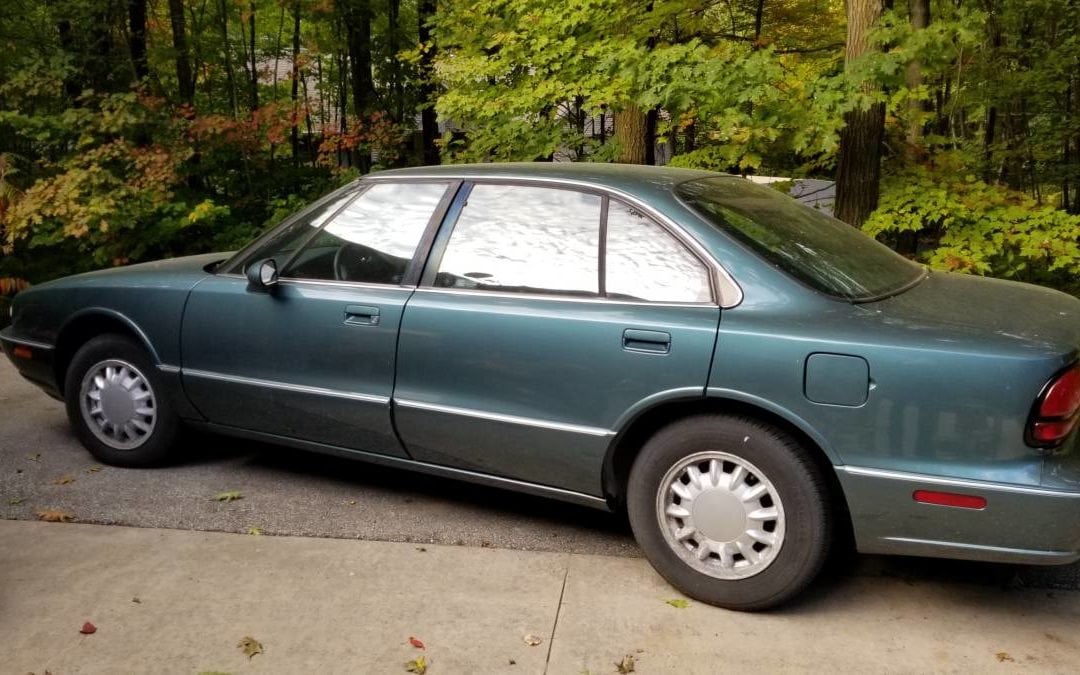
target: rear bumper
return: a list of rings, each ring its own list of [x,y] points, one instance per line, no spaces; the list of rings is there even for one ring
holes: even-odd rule
[[[15,337],[12,333],[12,328],[8,327],[0,332],[0,347],[21,375],[41,388],[52,397],[61,398],[60,392],[56,378],[54,364],[54,346],[30,340]]]
[[[938,557],[1027,564],[1067,564],[1080,560],[1080,492],[936,477],[917,474],[844,466],[836,469],[851,512],[857,546],[860,552]],[[913,499],[914,490],[932,490],[979,496],[986,498],[986,507],[978,510],[920,503]]]

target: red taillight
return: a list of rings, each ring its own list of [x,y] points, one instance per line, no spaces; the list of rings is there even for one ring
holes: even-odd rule
[[[1080,408],[1080,366],[1074,366],[1059,374],[1046,385],[1037,401],[1028,429],[1029,443],[1043,447],[1056,445],[1065,439],[1076,427]]]
[[[1050,384],[1046,390],[1039,407],[1039,416],[1046,418],[1067,418],[1073,416],[1080,407],[1080,368],[1075,367],[1066,371]]]

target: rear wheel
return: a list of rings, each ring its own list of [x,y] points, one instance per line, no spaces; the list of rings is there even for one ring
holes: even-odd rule
[[[634,534],[652,564],[671,584],[690,597],[715,605],[738,610],[760,610],[778,605],[794,596],[815,578],[827,557],[831,536],[830,496],[823,474],[804,447],[782,431],[750,418],[722,415],[703,415],[681,420],[659,431],[646,443],[632,467],[627,493],[628,511]]]
[[[164,396],[164,390],[156,369],[143,348],[123,335],[107,334],[92,338],[76,352],[68,369],[65,380],[66,407],[70,423],[80,441],[100,461],[117,466],[141,467],[159,464],[167,459],[178,435],[179,421]]]

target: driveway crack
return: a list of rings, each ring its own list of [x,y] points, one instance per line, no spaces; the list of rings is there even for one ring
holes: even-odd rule
[[[547,674],[552,651],[554,638],[561,612],[567,579],[569,574],[569,559],[562,583],[556,613],[548,642],[548,647],[545,661],[544,674]]]

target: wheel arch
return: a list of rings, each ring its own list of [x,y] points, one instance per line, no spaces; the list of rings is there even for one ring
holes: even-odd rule
[[[155,365],[160,364],[160,359],[147,336],[137,324],[128,317],[117,311],[106,308],[94,307],[83,309],[73,314],[63,325],[58,333],[54,355],[54,367],[58,389],[62,395],[67,371],[72,359],[77,351],[90,340],[102,334],[112,333],[124,335],[131,338],[142,345]]]
[[[850,512],[835,467],[842,463],[837,455],[828,449],[827,443],[803,420],[766,401],[737,392],[711,391],[704,397],[671,399],[659,402],[639,412],[619,429],[607,451],[602,470],[603,494],[612,510],[622,510],[625,506],[626,489],[631,467],[646,440],[661,428],[676,421],[698,414],[719,413],[742,415],[776,426],[794,438],[807,449],[825,477],[832,496],[837,515],[837,534],[850,541],[852,531]]]

